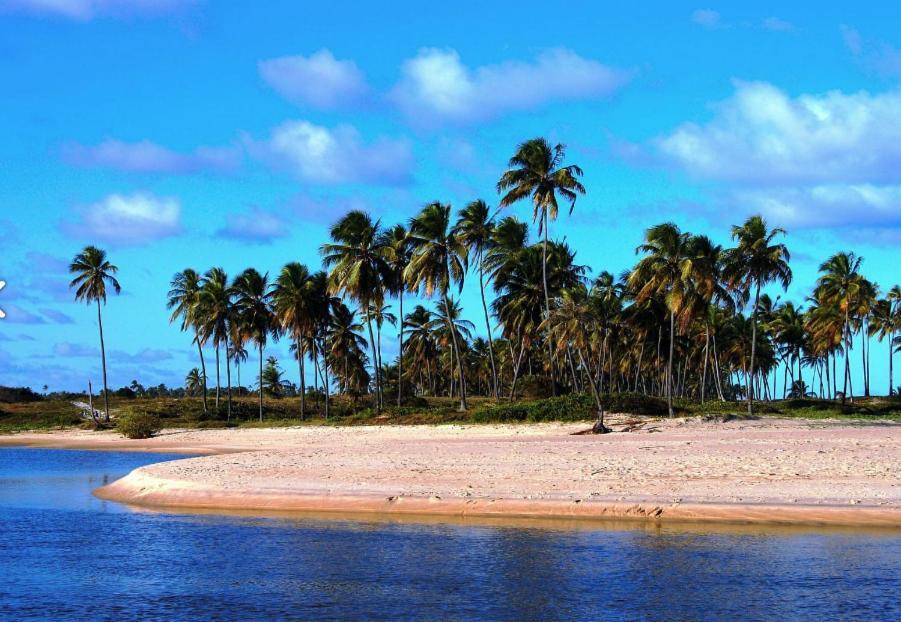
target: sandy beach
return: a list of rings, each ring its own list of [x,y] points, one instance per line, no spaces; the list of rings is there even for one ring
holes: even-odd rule
[[[46,433],[24,433],[0,438],[0,445],[173,452],[205,455],[146,466],[95,492],[100,497],[130,504],[156,507],[237,510],[376,513],[444,516],[675,520],[901,527],[901,424],[766,419],[707,422],[696,419],[650,420],[640,429],[601,436],[573,434],[587,427],[583,424],[320,427],[214,430],[167,430],[151,440],[132,441],[112,432],[65,431]],[[614,429],[623,430],[626,420],[614,418]]]

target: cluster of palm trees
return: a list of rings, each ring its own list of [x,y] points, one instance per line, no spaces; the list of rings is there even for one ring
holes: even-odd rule
[[[201,274],[191,268],[174,275],[168,297],[171,319],[192,335],[201,364],[186,380],[189,390],[208,398],[205,345],[215,350],[215,407],[220,409],[222,357],[226,376],[227,414],[231,418],[231,369],[248,359],[248,349],[257,350],[260,419],[265,389],[276,395],[285,382],[276,360],[263,365],[268,341],[288,338],[299,378],[301,418],[307,412],[306,365],[312,365],[313,388],[323,395],[327,417],[331,390],[355,397],[367,395],[379,411],[392,399],[400,406],[409,395],[445,395],[459,399],[459,409],[467,409],[467,394],[514,398],[523,375],[545,386],[549,394],[574,391],[593,394],[599,415],[598,431],[604,431],[602,395],[621,390],[665,396],[672,414],[674,399],[745,399],[750,413],[754,400],[813,395],[845,399],[853,395],[851,357],[855,341],[861,344],[865,396],[870,394],[870,337],[888,341],[890,386],[893,353],[901,347],[901,291],[896,285],[881,299],[879,287],[861,275],[861,257],[839,252],[820,266],[821,275],[804,309],[764,293],[772,284],[787,290],[792,278],[783,230],[771,227],[758,215],[732,228],[733,248],[722,248],[707,237],[684,232],[673,222],[648,228],[635,266],[617,277],[606,271],[592,277],[566,242],[551,239],[548,226],[558,215],[560,201],[571,210],[584,190],[579,166],[565,163],[565,148],[538,138],[520,144],[498,182],[499,208],[493,211],[484,200],[473,201],[454,214],[450,204],[431,202],[407,223],[387,227],[363,211],[350,211],[330,228],[330,240],[320,248],[324,270],[314,271],[299,263],[286,264],[274,280],[250,267],[230,281],[220,267]],[[104,283],[118,285],[102,251],[88,247],[73,264],[81,300],[105,301]],[[477,274],[486,339],[475,335],[475,324],[463,318],[458,295],[467,274]],[[526,223],[498,212],[521,200],[531,200],[539,240],[532,243]],[[388,325],[397,327],[400,350],[396,361],[383,361],[381,342]],[[405,293],[432,301],[404,313]],[[843,377],[836,376],[840,359]]]

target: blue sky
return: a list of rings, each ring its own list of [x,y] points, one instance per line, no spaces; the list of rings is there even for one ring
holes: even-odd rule
[[[811,291],[818,263],[837,250],[854,250],[865,257],[864,272],[886,289],[899,281],[897,254],[901,235],[901,14],[884,3],[622,3],[572,2],[556,9],[545,3],[456,3],[423,7],[422,3],[261,3],[191,0],[1,0],[0,5],[0,241],[4,250],[0,276],[10,283],[0,295],[8,319],[0,321],[0,383],[73,390],[99,378],[96,326],[92,309],[72,302],[65,271],[67,261],[87,243],[104,246],[119,269],[124,291],[104,310],[111,383],[179,384],[195,362],[190,340],[169,324],[164,295],[173,272],[189,266],[202,270],[220,264],[232,275],[249,266],[274,273],[290,259],[316,265],[328,225],[351,207],[365,208],[388,224],[407,219],[430,199],[461,205],[477,196],[496,204],[494,185],[516,143],[538,135],[568,144],[569,160],[583,166],[588,194],[550,230],[576,247],[579,262],[617,273],[631,265],[644,227],[667,219],[727,244],[729,226],[758,211],[787,231],[796,279],[785,297],[800,301]],[[874,344],[874,390],[886,391],[885,344]],[[477,282],[471,278],[462,297],[468,313],[480,327]],[[273,353],[286,360],[287,344],[274,344]],[[510,210],[526,219],[531,211],[524,205]],[[385,350],[396,352],[394,340],[385,337]]]

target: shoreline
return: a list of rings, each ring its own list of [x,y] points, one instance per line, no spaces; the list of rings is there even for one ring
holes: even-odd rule
[[[95,491],[97,497],[138,507],[163,510],[322,515],[347,514],[372,517],[429,517],[431,521],[525,519],[568,521],[613,521],[650,524],[687,523],[901,528],[901,424],[862,425],[820,420],[763,420],[716,423],[682,420],[655,420],[641,431],[597,436],[573,436],[583,424],[388,426],[349,428],[277,428],[242,430],[171,430],[151,439],[131,441],[109,432],[22,433],[0,438],[0,446],[156,452],[201,456],[147,465]]]

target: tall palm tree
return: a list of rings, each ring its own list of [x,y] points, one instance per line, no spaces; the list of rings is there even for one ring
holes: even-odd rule
[[[889,359],[888,363],[889,397],[893,395],[893,359],[895,343],[895,334],[901,327],[901,314],[897,310],[898,301],[901,297],[901,288],[895,285],[884,299],[877,301],[873,309],[873,316],[869,325],[869,337],[877,336],[880,342],[888,338],[888,349]]]
[[[102,372],[104,392],[105,419],[108,423],[110,419],[105,350],[101,310],[101,303],[106,304],[108,286],[118,295],[121,291],[121,287],[114,275],[118,273],[118,268],[109,262],[105,251],[93,246],[87,246],[73,258],[68,271],[74,276],[69,285],[70,288],[76,288],[75,295],[76,301],[83,301],[88,304],[96,303],[101,352]]]
[[[636,253],[646,253],[628,277],[628,287],[634,292],[636,302],[640,304],[656,296],[663,298],[669,313],[669,351],[666,376],[666,391],[669,417],[674,415],[672,404],[674,343],[676,328],[675,321],[688,307],[693,286],[694,266],[692,259],[692,239],[690,234],[684,233],[673,223],[664,223],[649,228],[645,235],[645,242],[637,248]]]
[[[228,341],[233,312],[232,303],[232,294],[228,281],[227,275],[222,267],[209,269],[204,275],[198,302],[198,321],[200,325],[200,332],[204,342],[211,340],[215,349],[216,357],[216,385],[215,406],[218,414],[219,408],[221,387],[220,376],[220,346],[225,345],[227,362],[228,404],[229,420],[231,409],[231,395],[230,368],[228,364]]]
[[[207,401],[206,374],[205,362],[200,334],[200,317],[198,311],[198,305],[202,283],[202,279],[199,273],[189,267],[175,274],[170,283],[170,289],[167,296],[167,308],[172,310],[170,322],[181,319],[181,330],[186,331],[189,327],[193,329],[195,342],[197,346],[201,365],[203,389],[202,393],[204,414],[208,411]]]
[[[437,355],[437,347],[432,329],[433,325],[433,313],[421,305],[416,305],[413,310],[404,317],[403,322],[406,328],[410,330],[409,338],[404,347],[409,360],[411,360],[414,367],[424,371],[426,378],[425,386],[429,392],[433,389],[432,372],[433,363]]]
[[[364,328],[356,319],[356,312],[339,302],[333,306],[330,318],[328,331],[329,341],[329,348],[328,355],[331,361],[336,376],[340,376],[342,391],[347,395],[354,386],[353,379],[362,376],[355,367],[365,367],[366,357],[364,350],[368,345],[363,336],[359,334]]]
[[[818,279],[814,295],[822,304],[833,304],[837,306],[843,318],[842,335],[845,364],[842,397],[842,404],[846,402],[850,378],[850,352],[852,348],[851,333],[851,314],[857,304],[861,291],[865,286],[865,280],[859,271],[863,258],[856,255],[852,252],[841,252],[832,256],[820,265],[819,269],[822,274]]]
[[[253,268],[249,268],[237,276],[232,287],[235,297],[235,310],[236,318],[243,336],[254,341],[258,347],[259,357],[259,421],[263,420],[263,352],[269,336],[275,326],[270,304],[271,296],[268,283],[268,274],[261,274]]]
[[[467,264],[468,251],[466,245],[451,229],[450,218],[451,206],[436,201],[425,206],[418,215],[410,221],[410,234],[413,251],[410,262],[404,272],[404,279],[411,291],[421,290],[428,298],[438,294],[442,298],[447,316],[451,318],[449,291],[451,284],[456,283],[461,292]],[[456,329],[451,321],[448,326],[452,339],[453,355],[457,361],[460,378],[460,411],[467,410],[465,374],[463,369]]]
[[[533,207],[533,222],[538,222],[539,235],[543,234],[544,287],[545,309],[546,316],[550,316],[550,297],[548,293],[546,273],[548,234],[548,220],[555,220],[558,214],[558,195],[569,203],[571,213],[578,195],[585,194],[585,188],[579,180],[583,173],[578,164],[563,165],[566,150],[564,145],[558,144],[553,147],[543,138],[535,138],[520,144],[508,163],[509,169],[503,173],[497,184],[498,193],[506,192],[500,202],[501,207],[506,207],[531,196]],[[549,362],[552,362],[552,345],[548,339]]]
[[[233,321],[231,331],[229,353],[231,359],[235,362],[237,374],[237,384],[239,391],[242,388],[240,376],[240,372],[241,364],[247,361],[248,353],[244,344],[244,339],[241,334],[238,321]]]
[[[403,303],[406,287],[403,277],[403,271],[409,263],[412,254],[409,234],[401,223],[387,230],[384,234],[384,245],[388,252],[388,263],[391,269],[391,281],[388,287],[388,291],[397,296],[399,303],[399,315],[400,321],[398,325],[399,335],[398,373],[398,385],[397,404],[401,407],[403,396],[403,366],[404,344],[404,332],[405,324],[404,320]]]
[[[374,222],[367,213],[356,210],[350,212],[333,225],[330,230],[331,243],[322,245],[323,264],[329,269],[329,291],[334,294],[343,293],[356,302],[366,315],[369,337],[376,380],[376,403],[379,413],[382,405],[381,376],[369,308],[383,306],[386,284],[392,281],[392,271],[389,262],[390,254],[378,220]]]
[[[381,306],[371,306],[368,311],[369,317],[375,321],[376,329],[376,347],[377,359],[375,363],[381,369],[383,369],[381,342],[381,336],[382,328],[385,323],[391,324],[392,326],[397,324],[397,316],[390,311],[391,305],[383,305]]]
[[[498,384],[493,345],[493,339],[490,320],[485,295],[485,274],[486,270],[485,253],[492,245],[495,229],[495,224],[489,208],[485,201],[478,199],[468,204],[460,213],[454,232],[467,246],[470,253],[474,253],[479,276],[479,286],[485,322],[488,338],[487,343],[492,381],[492,389],[495,399],[499,398]]]
[[[743,301],[747,300],[753,287],[754,291],[754,302],[751,320],[752,324],[751,353],[747,378],[747,411],[751,416],[753,408],[754,389],[757,319],[761,288],[770,282],[777,281],[785,291],[792,280],[792,273],[788,263],[790,256],[788,249],[784,244],[773,242],[777,236],[785,235],[785,231],[780,228],[769,229],[765,220],[759,215],[753,215],[742,226],[732,226],[732,239],[738,242],[735,248],[727,250],[725,256],[726,273],[729,284],[739,292]]]
[[[305,373],[304,369],[305,349],[305,337],[312,333],[314,320],[314,302],[312,277],[307,267],[297,262],[291,262],[284,266],[275,281],[272,293],[275,316],[283,331],[291,336],[294,342],[298,364],[300,395],[300,417],[302,421],[305,416]]]
[[[187,395],[196,395],[198,392],[203,390],[203,380],[202,375],[199,369],[195,367],[189,371],[185,378],[185,387]]]

